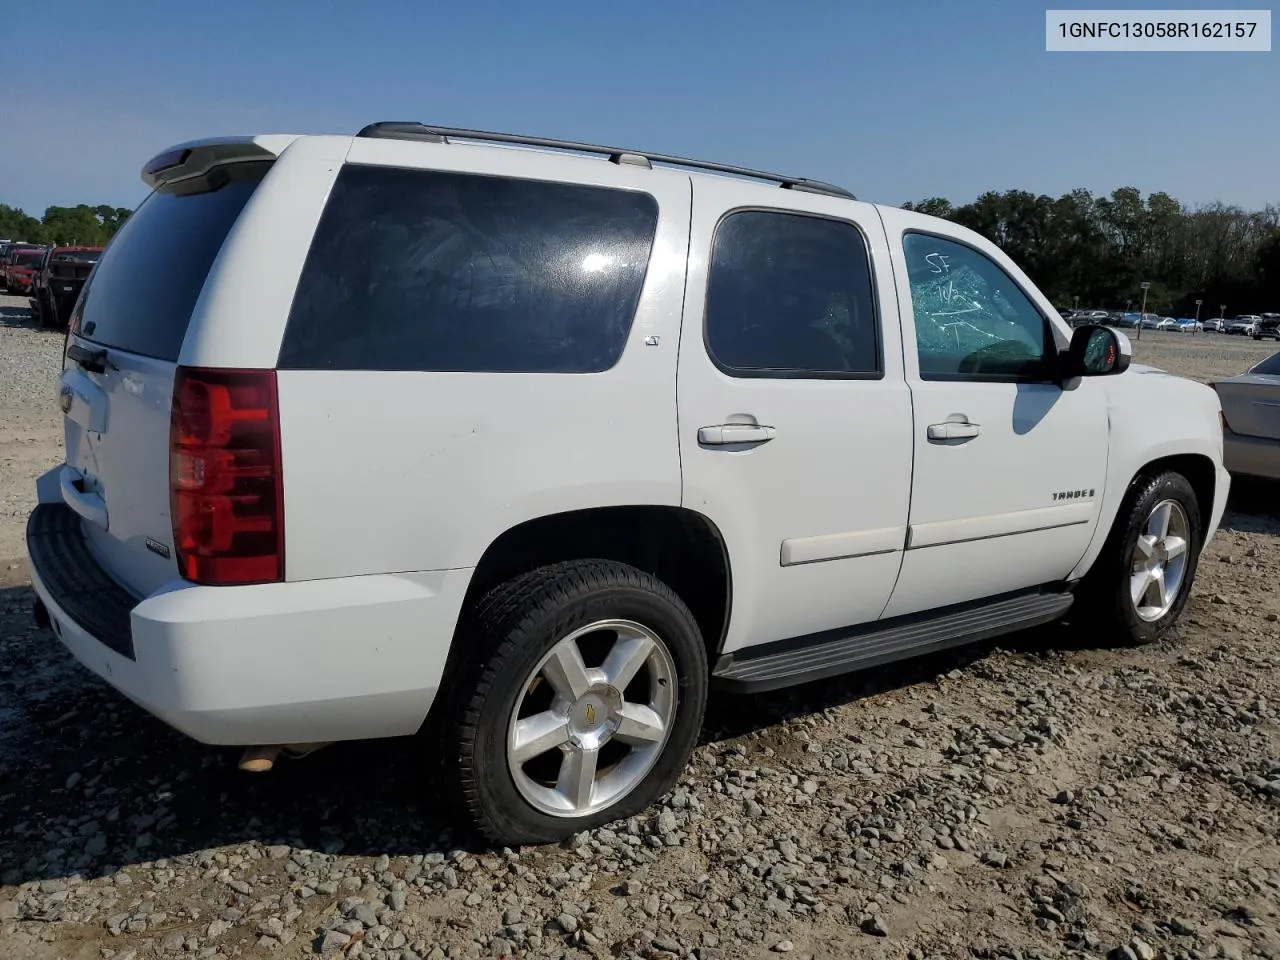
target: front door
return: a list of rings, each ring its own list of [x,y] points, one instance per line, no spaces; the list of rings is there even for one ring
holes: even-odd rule
[[[915,455],[907,548],[897,586],[885,614],[892,617],[988,597],[1065,578],[1086,551],[1097,522],[1107,467],[1108,423],[1104,383],[1093,377],[1057,382],[1055,355],[1068,338],[1049,318],[1052,308],[1005,255],[992,245],[930,232],[937,223],[900,210],[883,210],[903,313],[906,376],[913,398]]]
[[[723,537],[732,577],[732,605],[724,651],[878,619],[893,589],[904,545],[911,470],[911,401],[903,376],[896,304],[882,226],[873,206],[846,200],[778,189],[776,202],[743,207],[741,185],[703,178],[694,185],[688,274],[677,386],[684,506],[709,518]]]

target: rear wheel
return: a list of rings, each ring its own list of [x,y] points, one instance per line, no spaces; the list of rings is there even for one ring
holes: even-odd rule
[[[475,668],[458,670],[455,734],[459,781],[466,807],[481,830],[493,841],[510,845],[559,841],[577,832],[640,812],[673,786],[698,736],[707,695],[707,657],[697,625],[683,601],[661,581],[633,567],[611,561],[589,560],[554,564],[525,574],[495,588],[480,601],[456,641],[476,657]]]
[[[1076,604],[1078,618],[1099,629],[1107,639],[1135,645],[1155,642],[1175,624],[1187,602],[1195,574],[1201,545],[1201,515],[1195,492],[1183,475],[1167,470],[1142,476],[1134,482],[1124,500],[1114,526],[1097,560],[1082,584]]]

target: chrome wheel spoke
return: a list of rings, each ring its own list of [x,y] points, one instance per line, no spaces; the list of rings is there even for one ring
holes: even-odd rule
[[[572,746],[566,753],[562,761],[556,787],[557,792],[564,796],[576,811],[591,807],[592,803],[599,752],[597,749],[583,749]]]
[[[1170,601],[1167,595],[1167,583],[1163,568],[1152,572],[1151,579],[1151,584],[1156,602],[1150,605],[1159,609],[1163,609],[1169,605]]]
[[[576,642],[567,640],[555,647],[542,668],[542,672],[558,696],[567,701],[572,701],[582,696],[591,686],[591,681],[584,663],[581,652]]]
[[[1154,509],[1148,522],[1147,531],[1157,540],[1162,539],[1168,535],[1173,505],[1172,501],[1164,501]]]
[[[1187,549],[1187,542],[1184,538],[1177,536],[1167,536],[1164,541],[1165,550],[1168,558],[1171,560],[1185,553]]]
[[[607,682],[619,691],[624,691],[644,665],[654,648],[654,643],[649,637],[642,635],[620,637],[614,644],[601,667]]]
[[[626,702],[621,706],[619,727],[613,736],[620,741],[638,746],[650,746],[663,740],[666,733],[665,725],[658,713],[648,706],[636,703]]]
[[[1136,608],[1144,605],[1143,600],[1151,585],[1152,578],[1149,570],[1143,569],[1132,574],[1130,587],[1132,600]]]
[[[1157,539],[1154,535],[1145,534],[1138,537],[1135,545],[1136,549],[1136,554],[1140,554],[1143,560],[1149,560],[1155,553]],[[1139,558],[1135,556],[1136,562]]]
[[[521,764],[569,742],[570,736],[566,717],[553,711],[546,711],[518,720],[513,733],[510,753],[513,762]]]

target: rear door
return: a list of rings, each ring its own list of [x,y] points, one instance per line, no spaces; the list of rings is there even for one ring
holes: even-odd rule
[[[60,403],[65,414],[66,463],[60,476],[64,501],[80,515],[89,544],[108,573],[141,597],[177,576],[169,511],[169,415],[174,374],[192,313],[214,261],[236,219],[270,167],[266,162],[229,164],[214,176],[158,189],[146,198],[109,244],[76,306],[61,383]]]
[[[876,620],[890,595],[901,563],[911,481],[911,398],[903,376],[896,302],[881,223],[870,204],[784,190],[753,190],[745,207],[743,187],[733,181],[699,177],[695,182],[689,262],[677,388],[684,506],[709,517],[723,536],[733,580],[732,609],[724,651]]]

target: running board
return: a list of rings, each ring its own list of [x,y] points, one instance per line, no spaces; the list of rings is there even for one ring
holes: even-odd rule
[[[722,655],[712,673],[715,686],[735,692],[763,692],[917,656],[1026,629],[1054,621],[1067,611],[1074,599],[1068,588],[1010,596],[936,611],[798,637]]]

